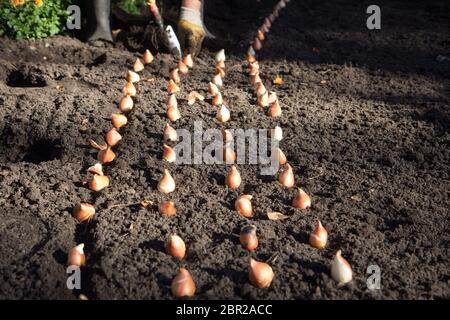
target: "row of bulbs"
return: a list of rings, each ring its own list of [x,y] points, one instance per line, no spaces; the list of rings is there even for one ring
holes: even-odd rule
[[[259,64],[255,57],[255,50],[261,50],[264,34],[269,32],[271,25],[278,16],[278,12],[290,1],[281,0],[274,8],[272,13],[258,30],[257,35],[246,56],[249,66],[250,83],[255,87],[258,107],[267,108],[267,114],[272,117],[277,117],[281,115],[281,108],[275,92],[268,93],[259,74]],[[112,148],[123,138],[117,130],[128,123],[127,117],[122,114],[113,114],[111,120],[114,127],[105,136],[106,144],[100,145],[91,140],[91,145],[99,150],[98,158],[100,162],[87,170],[95,175],[89,182],[89,188],[94,191],[99,191],[109,186],[109,178],[103,174],[102,165],[114,161],[115,155]],[[213,78],[208,84],[208,91],[212,98],[212,104],[218,107],[216,117],[219,122],[224,123],[230,119],[230,112],[223,102],[222,94],[219,89],[223,84],[223,78],[225,74],[225,53],[223,49],[216,54],[216,73]],[[181,118],[175,94],[180,91],[180,73],[186,75],[193,66],[192,58],[188,53],[170,73],[167,90],[170,95],[167,104],[167,116],[171,123]],[[133,66],[134,71],[128,70],[127,75],[127,82],[123,89],[124,96],[119,103],[119,109],[124,113],[131,111],[134,105],[132,97],[136,96],[136,88],[133,84],[142,80],[137,72],[144,70],[144,65],[138,57]],[[274,277],[273,269],[267,263],[250,259],[249,280],[255,287],[262,288],[269,287]],[[178,297],[191,296],[195,295],[195,283],[187,268],[180,268],[179,273],[173,278],[171,287],[173,296]],[[339,250],[331,264],[331,276],[341,284],[350,282],[352,278],[352,269]],[[186,252],[186,246],[182,238],[175,234],[170,234],[166,244],[166,253],[183,260]],[[281,150],[277,149],[277,158],[280,164],[285,166],[278,179],[281,185],[290,188],[295,185],[294,174],[291,166],[286,163],[286,157]],[[255,250],[259,243],[256,232],[256,227],[252,225],[242,229],[240,236],[240,242],[245,249],[251,251]],[[328,233],[319,220],[309,239],[311,247],[321,249],[326,246]],[[235,208],[238,213],[248,218],[253,216],[252,195],[241,195],[235,202]],[[95,214],[95,207],[88,203],[80,203],[74,208],[73,215],[79,222],[89,221]],[[69,252],[68,264],[81,266],[85,264],[84,244],[79,244]],[[175,182],[169,171],[165,169],[158,185],[158,190],[163,193],[168,194],[175,190]],[[305,209],[311,206],[311,198],[299,187],[292,203],[293,208]],[[233,164],[226,176],[226,185],[232,189],[238,189],[241,183],[241,177],[237,168]],[[234,138],[228,130],[222,129],[225,145],[223,153],[224,160],[234,162],[235,158],[234,151],[226,144]],[[175,204],[171,201],[161,201],[158,205],[158,210],[161,214],[170,215],[176,214]],[[168,123],[164,129],[163,140],[168,141],[177,141],[178,137],[175,130]],[[163,144],[163,159],[173,163],[176,159],[175,151],[167,144]],[[192,105],[197,101],[204,101],[204,96],[193,90],[188,96],[188,105]],[[272,138],[282,140],[282,129],[278,126],[270,131]],[[153,57],[147,49],[143,56],[144,63],[148,64],[153,61]]]

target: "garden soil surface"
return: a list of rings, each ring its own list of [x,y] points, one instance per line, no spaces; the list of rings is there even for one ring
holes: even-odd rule
[[[207,41],[191,72],[183,78],[178,102],[183,117],[172,126],[193,131],[195,121],[201,120],[203,128],[284,128],[284,138],[280,144],[294,170],[297,184],[312,195],[312,208],[298,211],[290,206],[296,190],[281,188],[275,176],[262,176],[259,165],[239,164],[243,182],[236,192],[223,186],[228,165],[168,164],[161,158],[168,74],[177,61],[169,54],[158,54],[140,75],[156,80],[137,84],[138,94],[127,126],[120,130],[124,138],[115,149],[118,158],[104,170],[111,180],[109,188],[94,194],[82,182],[90,176],[85,170],[96,162],[96,151],[88,146],[89,138],[100,142],[110,125],[110,114],[116,112],[127,69],[146,47],[140,41],[143,26],[129,27],[114,45],[93,47],[69,35],[33,41],[0,39],[0,298],[55,299],[77,299],[81,292],[91,299],[171,299],[170,283],[180,266],[186,266],[198,285],[195,299],[450,299],[449,254],[449,79],[450,73],[449,2],[380,2],[383,29],[371,31],[366,28],[366,1],[291,1],[271,29],[258,56],[265,85],[278,93],[283,112],[280,118],[268,118],[257,105],[247,77],[244,53],[258,26],[270,12],[274,1],[216,1],[206,5],[206,23],[217,39]],[[217,122],[209,99],[188,107],[185,98],[190,89],[206,94],[207,84],[214,73],[214,52],[224,46],[227,56],[223,95],[232,117],[224,126]],[[88,263],[82,270],[82,290],[67,290],[66,256],[70,248],[83,241]],[[269,289],[256,289],[248,283],[249,256],[263,261],[270,258],[276,276]],[[330,276],[330,261],[339,248],[352,266],[355,280],[340,288]],[[155,207],[130,206],[107,208],[112,205],[134,203],[146,200],[173,199],[178,209],[176,216],[161,216]],[[256,224],[261,246],[251,254],[240,247],[236,234],[247,224]],[[187,244],[187,256],[182,262],[164,253],[164,243],[172,231],[181,236]],[[308,236],[319,218],[329,233],[329,245],[322,251],[308,246]],[[254,195],[255,216],[248,220],[234,212],[233,201],[242,193]],[[89,223],[79,224],[70,215],[78,202],[93,202],[98,212]],[[156,186],[164,168],[169,168],[178,186],[169,197],[158,192]],[[378,266],[381,273],[381,289],[369,290],[366,283],[370,264]],[[266,217],[267,211],[282,211],[289,219],[273,221]],[[278,74],[285,83],[276,86],[271,83]]]

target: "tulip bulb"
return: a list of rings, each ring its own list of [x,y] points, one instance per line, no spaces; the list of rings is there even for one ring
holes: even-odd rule
[[[223,79],[225,77],[225,73],[224,69],[219,66],[216,66],[216,74],[221,75],[219,76]]]
[[[109,130],[106,135],[105,138],[106,141],[109,146],[115,146],[122,138],[122,137],[115,127]]]
[[[171,80],[177,84],[180,83],[179,69],[177,68],[175,68],[171,70],[169,76],[170,80]]]
[[[223,104],[222,104],[218,110],[216,116],[217,120],[222,123],[223,123],[227,122],[230,118],[230,112],[228,108]]]
[[[171,79],[170,79],[168,83],[167,89],[170,94],[175,93],[180,91],[180,89],[178,85]]]
[[[280,141],[282,140],[283,136],[282,128],[278,126],[274,127],[276,128],[270,130],[270,137],[275,140]]]
[[[223,159],[227,164],[234,163],[236,160],[236,154],[232,148],[230,146],[226,145],[223,149]]]
[[[212,82],[212,83],[219,87],[221,87],[223,85],[222,76],[221,78],[220,74],[217,74],[213,77]]]
[[[97,163],[95,165],[88,168],[88,172],[100,175],[102,175],[100,176],[104,175],[102,165],[103,164]]]
[[[107,176],[103,176],[95,174],[89,183],[89,188],[93,191],[97,192],[109,186],[109,179]]]
[[[256,75],[250,77],[250,82],[253,87],[256,87],[258,84],[259,83],[263,82],[262,81],[259,75],[259,73],[254,74]]]
[[[223,102],[221,93],[219,92],[218,94],[213,97],[212,101],[212,105],[215,106],[222,105]]]
[[[179,72],[181,72],[183,74],[187,74],[189,71],[187,65],[181,60],[179,60],[178,65]]]
[[[148,49],[144,52],[143,57],[143,59],[145,64],[150,64],[154,59],[154,58],[150,51]]]
[[[206,98],[205,97],[196,91],[191,91],[188,95],[188,105],[193,105],[197,100],[202,101]]]
[[[76,205],[73,211],[72,215],[78,222],[82,222],[91,220],[93,217],[95,213],[95,207],[92,205],[88,203],[81,203]]]
[[[258,74],[259,70],[259,65],[257,61],[253,61],[255,62],[249,64],[249,75],[252,76],[256,76],[254,75]]]
[[[136,73],[130,70],[128,70],[127,75],[127,81],[133,83],[139,82],[140,81],[140,77],[139,74]]]
[[[183,62],[187,67],[192,68],[193,66],[193,60],[191,54],[188,54],[184,57]]]
[[[265,21],[264,23],[268,29],[269,28],[271,27],[271,22],[269,18],[265,18]]]
[[[275,101],[271,103],[269,108],[268,111],[268,116],[273,117],[277,117],[281,116],[282,112],[280,105],[278,101],[279,100],[275,100]]]
[[[175,162],[176,158],[176,154],[174,150],[174,149],[169,146],[165,144],[163,146],[163,159],[170,163]]]
[[[326,230],[322,225],[320,221],[318,221],[316,226],[314,230],[310,235],[309,240],[310,245],[315,248],[320,249],[326,248],[325,247],[327,243],[327,236],[328,234]]]
[[[293,200],[292,205],[295,208],[301,209],[305,209],[311,206],[311,200],[310,196],[306,193],[300,188],[298,188],[297,191],[296,195]]]
[[[73,248],[69,251],[68,258],[68,265],[71,266],[75,266],[80,267],[85,265],[86,259],[84,251],[84,244],[82,243]]]
[[[248,226],[242,229],[240,235],[240,242],[243,248],[247,250],[251,251],[255,250],[258,246],[259,242],[256,233],[256,226],[251,225],[253,226]]]
[[[106,149],[102,150],[99,151],[98,155],[98,159],[102,164],[106,164],[111,162],[115,159],[116,155],[115,154],[111,149],[111,147],[107,147]]]
[[[220,61],[216,63],[216,68],[219,68],[224,70],[225,68],[225,63],[224,61]]]
[[[256,61],[255,55],[256,55],[255,51],[252,46],[249,46],[249,47],[246,54],[246,58],[247,62],[252,63]]]
[[[257,85],[257,90],[256,88],[257,95],[258,97],[266,93],[266,89],[263,83],[261,82],[260,81]]]
[[[163,139],[166,141],[172,141],[174,142],[178,140],[178,136],[176,130],[168,124],[166,124],[163,135]]]
[[[286,164],[286,165],[284,169],[279,176],[279,182],[284,186],[290,188],[294,186],[295,182],[294,176],[292,168],[289,164]]]
[[[226,60],[225,53],[224,49],[222,49],[216,53],[215,57],[215,61],[217,62],[221,61],[225,61]]]
[[[135,72],[139,72],[143,70],[144,70],[144,65],[139,58],[137,58],[134,63],[133,65],[133,69]]]
[[[239,187],[241,183],[241,176],[239,172],[235,166],[233,164],[230,169],[226,177],[226,184],[229,188],[234,189],[240,188]]]
[[[263,31],[260,29],[257,31],[257,33],[256,37],[261,41],[263,41],[265,39]]]
[[[267,107],[268,105],[268,95],[267,90],[266,92],[259,96],[258,95],[257,102],[258,106],[263,107]]]
[[[175,189],[175,182],[174,180],[167,169],[164,169],[163,175],[159,182],[157,187],[160,192],[167,194],[173,192]]]
[[[167,115],[168,119],[172,122],[174,122],[181,118],[181,115],[177,106],[178,105],[172,105],[174,106],[169,106],[167,110]]]
[[[227,143],[233,141],[233,137],[232,133],[228,130],[227,129],[223,129],[221,130],[223,142]]]
[[[286,164],[287,160],[286,156],[280,148],[277,148],[275,151],[275,158],[280,165],[282,165]]]
[[[168,240],[166,244],[166,253],[174,257],[181,259],[183,259],[185,255],[186,249],[184,241],[178,235],[174,234],[173,234],[171,235],[170,235]]]
[[[271,91],[269,94],[268,99],[269,106],[271,104],[277,100],[277,96],[275,92]]]
[[[170,201],[162,201],[158,206],[159,213],[165,215],[175,215],[177,211],[176,206],[175,208],[174,202]]]
[[[210,95],[215,96],[220,93],[218,88],[214,83],[210,82],[209,81],[208,87],[208,91]]]
[[[251,201],[253,197],[250,195],[241,195],[235,202],[235,208],[237,212],[245,217],[249,218],[253,216],[253,209]]]
[[[122,98],[119,104],[119,109],[123,112],[128,112],[132,110],[134,104],[132,99],[130,95],[126,95],[126,96]]]
[[[252,45],[254,49],[255,50],[257,51],[261,49],[262,48],[262,44],[260,40],[256,37],[255,36],[253,43],[253,45]]]
[[[121,114],[112,114],[111,117],[111,121],[114,127],[118,129],[126,125],[128,121],[128,120],[126,116]]]
[[[128,81],[126,85],[123,88],[123,92],[125,96],[135,96],[137,91],[136,90],[136,89],[132,82]]]
[[[348,283],[353,280],[352,279],[352,269],[349,263],[341,255],[341,250],[338,250],[332,262],[331,263],[331,277],[341,285]]]
[[[250,266],[249,277],[250,283],[254,286],[258,288],[265,288],[269,287],[274,277],[274,273],[272,268],[266,263],[257,261],[252,258],[250,260]]]
[[[194,296],[196,289],[195,283],[192,277],[188,271],[184,268],[180,268],[179,272],[172,281],[171,285],[172,295],[177,298],[186,297],[190,297]]]

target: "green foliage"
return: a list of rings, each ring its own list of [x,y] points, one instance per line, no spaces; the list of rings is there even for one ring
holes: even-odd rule
[[[146,1],[144,0],[113,0],[113,3],[120,7],[123,10],[130,14],[138,15],[140,12],[140,8],[142,5],[146,5]]]
[[[23,4],[14,7],[9,0],[0,0],[0,36],[4,35],[19,39],[24,38],[28,39],[33,38],[41,38],[57,34],[65,30],[66,25],[66,21],[68,14],[66,10],[71,0],[44,0],[42,6],[37,6],[34,1],[29,1]]]

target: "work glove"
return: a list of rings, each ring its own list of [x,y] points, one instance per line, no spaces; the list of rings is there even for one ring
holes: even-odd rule
[[[190,8],[185,7],[181,7],[180,14],[180,18],[178,24],[178,36],[182,52],[185,53],[185,52],[190,53],[194,57],[200,52],[202,44],[206,34],[206,31],[202,19],[201,12]]]

